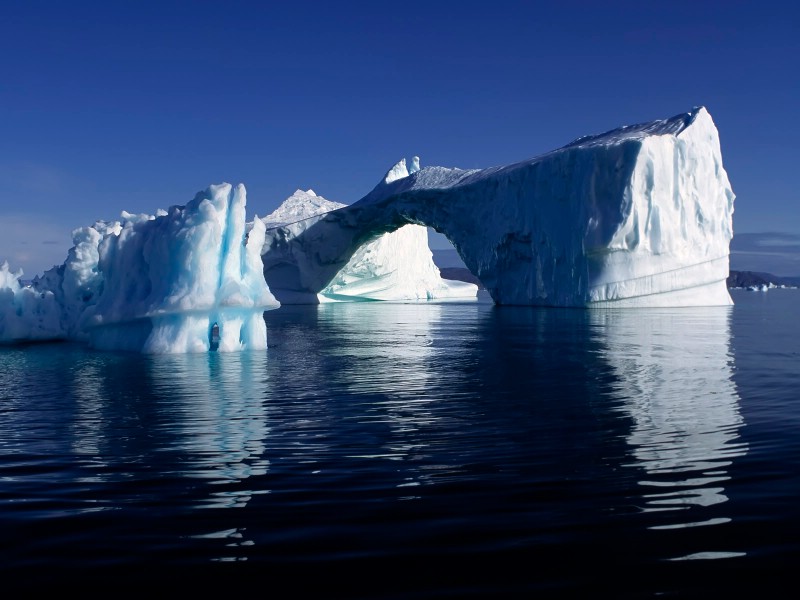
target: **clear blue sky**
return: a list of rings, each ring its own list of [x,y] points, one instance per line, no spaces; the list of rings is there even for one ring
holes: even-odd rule
[[[330,199],[351,204],[367,193],[397,159],[418,154],[424,166],[485,167],[518,161],[564,145],[576,137],[642,121],[668,117],[702,104],[710,110],[720,132],[724,162],[737,197],[733,229],[742,232],[781,231],[800,234],[796,173],[799,166],[797,109],[800,105],[800,9],[796,3],[762,1],[508,2],[504,1],[414,2],[169,2],[46,2],[5,0],[0,6],[0,257],[31,276],[64,259],[75,227],[118,217],[121,211],[148,212],[189,201],[198,190],[222,181],[247,185],[249,216],[268,213],[297,188],[312,189]]]

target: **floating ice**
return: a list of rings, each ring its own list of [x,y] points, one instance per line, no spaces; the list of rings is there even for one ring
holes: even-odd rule
[[[423,168],[407,174],[405,163],[398,163],[372,192],[353,205],[271,229],[266,236],[265,268],[283,288],[300,297],[322,293],[358,250],[378,237],[408,224],[429,225],[449,238],[470,271],[481,280],[497,304],[576,306],[687,306],[732,304],[726,285],[734,197],[722,161],[717,130],[707,110],[701,107],[672,118],[618,129],[600,135],[584,137],[548,154],[508,166],[468,171],[438,167]]]
[[[222,184],[209,187],[184,206],[175,206],[154,216],[123,213],[121,222],[96,224],[73,232],[74,245],[65,263],[45,273],[28,288],[19,287],[19,274],[10,274],[6,265],[0,273],[0,340],[41,339],[87,339],[93,347],[159,353],[194,352],[215,349],[222,351],[266,348],[266,327],[262,312],[279,306],[264,280],[260,252],[264,242],[264,225],[258,218],[245,236],[246,191],[243,185]]]
[[[88,339],[94,347],[159,352],[227,351],[267,347],[263,310],[279,306],[264,278],[265,273],[288,302],[449,297],[476,293],[470,284],[443,282],[431,258],[424,229],[406,225],[429,225],[449,238],[467,266],[484,284],[496,303],[504,304],[575,306],[688,306],[732,304],[726,285],[734,196],[722,163],[718,133],[709,113],[702,107],[676,117],[584,137],[550,153],[509,166],[467,171],[437,167],[420,169],[418,158],[395,165],[373,191],[353,205],[341,207],[309,192],[299,193],[266,220],[279,222],[266,231],[264,221],[256,218],[246,234],[244,186],[214,185],[187,204],[151,216],[123,213],[121,222],[101,223],[74,231],[74,244],[65,263],[24,286],[6,263],[0,269],[0,342],[55,339]]]
[[[123,223],[119,234],[105,236],[100,245],[99,269],[104,275],[104,287],[87,325],[93,346],[151,352],[193,352],[210,350],[217,342],[219,351],[266,348],[266,327],[263,317],[264,310],[279,306],[263,279],[260,252],[264,237],[264,229],[259,220],[245,238],[245,215],[246,193],[243,185],[220,184],[212,186],[200,193],[184,207],[175,205],[165,214],[156,217],[130,218]]]
[[[382,300],[392,301],[476,297],[478,287],[469,283],[442,279],[429,250],[427,228],[416,225],[406,225],[391,233],[384,234],[361,246],[317,294],[302,291],[293,277],[286,279],[283,274],[293,275],[292,270],[286,270],[280,253],[275,261],[270,252],[274,240],[267,239],[264,256],[265,276],[271,290],[283,304],[349,301]],[[321,198],[312,191],[297,190],[293,195],[283,202],[277,210],[263,219],[267,226],[267,238],[271,237],[271,230],[289,224],[296,228],[302,227],[303,220],[347,206]],[[404,158],[387,173],[384,181],[393,181],[410,175]],[[416,156],[411,171],[420,170]]]

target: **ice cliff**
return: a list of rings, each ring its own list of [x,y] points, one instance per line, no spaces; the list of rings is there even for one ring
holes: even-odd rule
[[[264,281],[260,253],[264,239],[264,224],[258,219],[245,235],[246,190],[242,185],[221,184],[210,187],[184,206],[174,206],[153,216],[123,213],[121,222],[99,222],[73,232],[73,246],[65,263],[36,278],[31,286],[20,286],[18,274],[11,274],[5,264],[0,274],[0,341],[66,338],[89,341],[93,347],[159,353],[194,352],[215,349],[222,351],[266,348],[266,327],[262,312],[279,305]]]
[[[265,269],[280,280],[281,288],[302,295],[319,294],[362,246],[407,224],[429,225],[449,238],[468,268],[481,280],[497,304],[572,306],[669,306],[726,305],[732,303],[726,287],[734,196],[722,163],[718,132],[707,109],[700,107],[668,119],[616,129],[603,134],[581,138],[557,150],[513,165],[471,171],[431,166],[403,174],[403,166],[396,166],[372,192],[352,205],[268,230],[265,241]]]
[[[381,235],[357,249],[348,261],[318,293],[314,294],[298,288],[294,279],[287,280],[282,276],[284,272],[282,254],[275,260],[270,252],[271,244],[265,243],[263,259],[265,276],[271,290],[282,304],[374,300],[394,301],[476,297],[478,287],[469,283],[441,279],[439,270],[433,262],[426,228],[418,225],[407,225],[392,232]],[[312,191],[298,190],[275,211],[263,219],[267,229],[267,237],[271,237],[271,230],[289,225],[299,229],[304,220],[347,206],[321,198]],[[385,180],[393,181],[409,175],[404,158],[387,173]],[[413,162],[411,173],[418,169],[418,162]]]

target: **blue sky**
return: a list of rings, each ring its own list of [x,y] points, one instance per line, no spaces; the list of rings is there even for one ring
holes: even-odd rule
[[[398,158],[420,155],[423,166],[485,167],[518,161],[564,145],[576,137],[642,121],[668,117],[702,104],[708,108],[720,132],[724,162],[736,196],[734,232],[800,232],[800,211],[795,181],[800,95],[800,10],[795,3],[726,1],[614,2],[350,2],[75,2],[2,2],[0,21],[0,257],[31,276],[65,259],[74,227],[118,217],[121,211],[148,212],[189,201],[198,190],[222,181],[247,185],[249,215],[269,213],[297,188],[312,189],[330,199],[351,204],[367,193]]]

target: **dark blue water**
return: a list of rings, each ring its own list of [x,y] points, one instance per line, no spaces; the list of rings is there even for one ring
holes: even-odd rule
[[[800,566],[800,291],[774,290],[767,293],[735,291],[732,309],[598,311],[494,307],[489,303],[399,304],[367,303],[284,308],[266,313],[270,349],[263,353],[150,356],[95,352],[74,344],[52,344],[0,349],[0,568],[4,589],[73,588],[111,593],[174,587],[177,592],[258,590],[261,596],[291,597],[313,591],[323,598],[544,597],[727,597],[746,591],[775,597]]]

